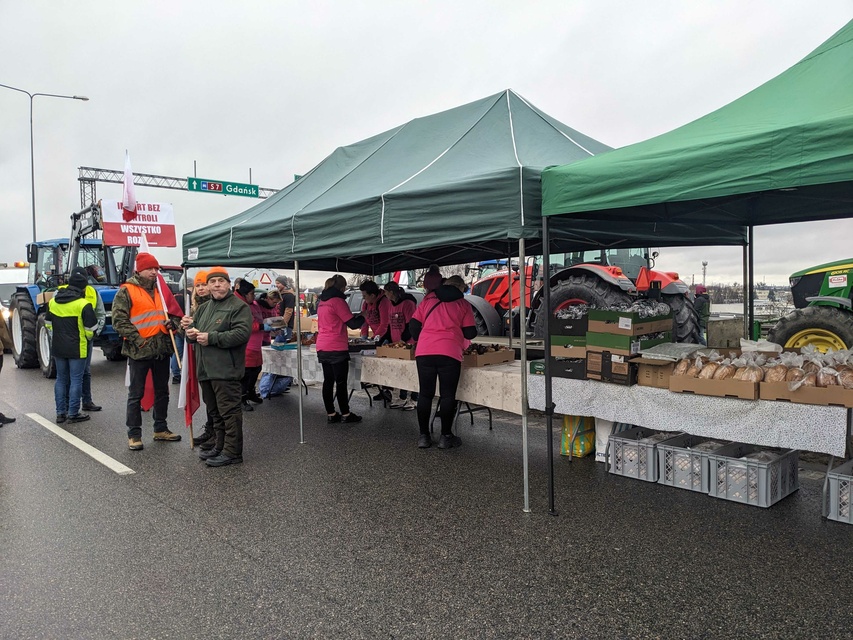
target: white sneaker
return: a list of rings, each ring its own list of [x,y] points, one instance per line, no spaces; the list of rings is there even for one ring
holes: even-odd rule
[[[400,398],[396,399],[390,403],[389,408],[395,409],[399,409],[404,408],[406,401]]]
[[[404,411],[411,411],[417,409],[417,403],[410,398],[408,398],[402,406],[401,409]]]

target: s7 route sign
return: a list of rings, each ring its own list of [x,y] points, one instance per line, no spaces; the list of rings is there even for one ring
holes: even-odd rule
[[[258,198],[259,194],[258,186],[249,184],[223,181],[217,181],[192,177],[187,177],[187,191],[215,193],[223,195],[234,195]]]

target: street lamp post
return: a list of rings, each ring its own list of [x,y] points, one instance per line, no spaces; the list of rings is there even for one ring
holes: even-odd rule
[[[31,187],[32,209],[33,242],[37,240],[35,197],[34,160],[33,116],[33,99],[38,96],[70,99],[88,101],[89,97],[73,95],[75,96],[45,93],[31,93],[22,89],[3,84],[0,84],[1,87],[20,92],[26,94],[29,98],[30,103],[29,107],[30,125],[30,149],[31,171]]]

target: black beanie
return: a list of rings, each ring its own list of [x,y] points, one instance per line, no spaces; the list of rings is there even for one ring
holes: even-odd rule
[[[69,286],[78,289],[83,292],[88,284],[88,279],[85,272],[86,271],[79,267],[73,270],[69,278],[68,283]]]
[[[251,281],[244,279],[238,284],[237,291],[244,297],[255,290],[255,285]]]

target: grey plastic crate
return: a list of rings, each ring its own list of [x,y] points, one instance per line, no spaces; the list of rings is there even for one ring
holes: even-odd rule
[[[710,490],[710,476],[708,454],[717,450],[727,444],[706,437],[689,434],[685,434],[671,439],[659,444],[657,448],[659,471],[658,483],[666,485],[707,494]]]
[[[846,523],[853,524],[853,459],[826,473],[829,489],[828,519]]]
[[[720,498],[765,508],[774,504],[799,489],[798,470],[798,451],[775,449],[740,443],[731,443],[708,455],[711,480],[709,495]],[[741,459],[745,456],[762,452],[768,455],[768,460]]]
[[[658,458],[656,448],[658,444],[682,433],[668,433],[642,427],[636,427],[619,433],[611,434],[608,442],[609,454],[609,473],[634,478],[650,482],[658,482]]]

